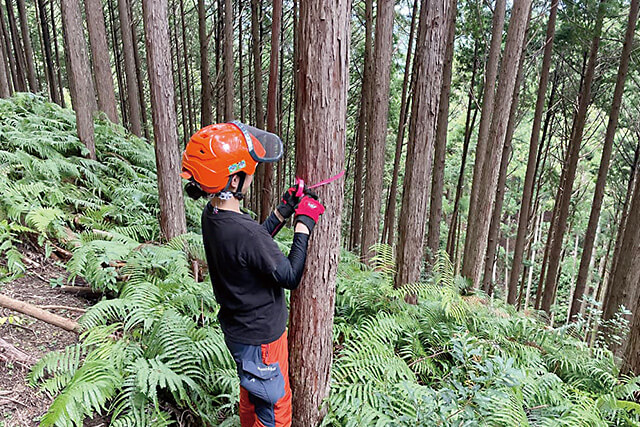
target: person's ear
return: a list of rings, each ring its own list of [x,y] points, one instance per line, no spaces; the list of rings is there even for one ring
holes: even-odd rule
[[[240,179],[238,175],[237,174],[232,176],[231,185],[231,190],[235,192],[236,191],[238,190],[238,187]]]

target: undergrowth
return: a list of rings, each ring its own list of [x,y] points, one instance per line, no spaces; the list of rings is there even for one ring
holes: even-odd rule
[[[238,382],[234,363],[227,350],[216,317],[218,308],[208,278],[203,276],[204,257],[200,237],[192,232],[160,245],[159,240],[157,196],[153,150],[149,143],[126,134],[121,127],[96,120],[97,162],[84,159],[84,148],[75,136],[73,114],[32,95],[18,95],[11,100],[0,100],[0,243],[5,281],[25,271],[16,244],[22,239],[36,240],[50,254],[57,246],[73,252],[66,265],[71,280],[77,276],[110,295],[89,309],[80,321],[83,330],[78,343],[43,357],[28,376],[32,385],[57,397],[41,421],[42,425],[82,425],[83,420],[96,414],[107,415],[112,426],[237,425]],[[482,295],[463,296],[466,283],[455,275],[446,254],[441,254],[427,281],[393,289],[393,255],[390,247],[378,245],[375,269],[365,268],[352,253],[342,252],[337,283],[334,329],[334,360],[326,426],[482,426],[640,426],[640,406],[633,399],[640,389],[637,378],[620,377],[613,355],[601,343],[589,349],[571,326],[551,329],[533,315],[520,313],[498,301],[491,303]],[[200,207],[190,201],[187,208],[191,230],[197,230]],[[278,240],[287,247],[292,237],[291,230],[283,230]],[[407,295],[418,299],[415,305],[405,303]]]

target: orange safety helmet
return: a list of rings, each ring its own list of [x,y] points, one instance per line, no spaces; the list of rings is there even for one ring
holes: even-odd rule
[[[254,175],[258,162],[276,162],[283,156],[283,143],[277,135],[244,124],[238,121],[215,124],[204,127],[193,135],[187,145],[182,157],[182,177],[196,182],[205,193],[216,194],[226,190],[230,182],[230,177],[239,172],[244,172],[248,175]]]

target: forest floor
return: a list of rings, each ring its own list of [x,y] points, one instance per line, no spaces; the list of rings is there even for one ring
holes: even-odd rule
[[[58,306],[81,309],[79,311],[57,308],[46,308],[51,312],[76,321],[82,314],[82,310],[96,302],[90,298],[64,292],[50,284],[52,279],[66,278],[67,274],[61,263],[45,257],[41,251],[36,251],[27,245],[18,246],[24,258],[31,261],[24,262],[28,269],[25,275],[7,283],[0,284],[2,294],[15,299],[42,307]],[[52,401],[52,397],[29,386],[27,378],[31,368],[22,364],[4,360],[0,352],[0,427],[9,426],[37,426],[41,417],[45,414]],[[0,308],[0,337],[20,350],[37,359],[54,350],[60,350],[78,341],[76,334],[5,308]],[[96,426],[107,425],[99,420],[84,425]]]

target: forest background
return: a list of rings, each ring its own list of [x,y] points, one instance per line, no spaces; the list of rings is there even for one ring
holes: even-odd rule
[[[640,317],[637,313],[640,277],[640,181],[637,170],[640,153],[640,60],[635,37],[638,1],[480,1],[357,1],[350,5],[329,2],[316,9],[303,2],[219,1],[37,0],[7,0],[0,8],[0,96],[9,97],[15,92],[34,92],[63,107],[74,106],[78,135],[89,159],[97,159],[94,117],[122,125],[134,135],[155,142],[160,226],[149,234],[135,235],[141,241],[168,241],[194,227],[183,212],[182,189],[177,178],[180,152],[194,131],[210,123],[237,119],[280,134],[285,144],[285,157],[273,167],[261,167],[246,206],[260,219],[267,215],[280,193],[300,174],[313,183],[346,169],[343,189],[331,184],[320,192],[330,211],[313,243],[311,270],[326,263],[326,269],[306,276],[306,283],[321,283],[321,292],[332,302],[340,246],[358,255],[366,267],[377,267],[382,252],[392,269],[394,287],[433,281],[433,267],[446,256],[460,292],[510,304],[513,309],[538,316],[552,328],[572,324],[588,347],[596,345],[599,333],[624,373],[640,372]],[[299,332],[293,326],[292,343],[312,332],[318,336],[319,372],[325,372],[324,389],[330,375],[333,304],[314,304],[303,290],[292,298],[292,322],[304,323]],[[328,89],[321,100],[307,100],[305,79]],[[334,34],[323,26],[328,9],[332,11]],[[405,295],[407,303],[419,303],[418,290]],[[309,330],[310,318],[322,319],[320,330]],[[314,76],[311,64],[327,66]],[[322,49],[333,41],[333,57]],[[9,256],[5,268],[14,274]]]

